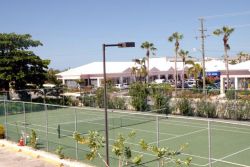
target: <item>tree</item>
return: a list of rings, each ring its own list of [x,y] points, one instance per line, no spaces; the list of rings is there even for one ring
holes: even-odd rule
[[[187,144],[181,145],[178,150],[172,150],[167,147],[159,147],[148,143],[143,139],[139,140],[139,145],[143,152],[138,152],[133,149],[135,145],[133,143],[135,139],[136,132],[132,130],[128,135],[119,134],[113,141],[112,146],[112,151],[118,159],[118,167],[129,166],[144,166],[143,158],[143,154],[151,153],[155,157],[153,161],[159,161],[161,167],[165,166],[164,164],[175,166],[190,166],[192,159],[192,157],[183,158],[179,157],[183,151],[187,146]],[[105,139],[98,131],[89,131],[89,133],[85,135],[81,136],[78,132],[73,132],[73,138],[79,143],[88,146],[90,151],[86,155],[86,160],[94,160],[97,156],[102,160],[106,167],[110,167],[108,165],[102,156],[101,149],[104,147]]]
[[[146,111],[148,109],[147,100],[148,94],[149,96],[148,85],[145,83],[136,82],[132,84],[131,83],[129,90],[129,95],[130,95],[132,100],[131,101],[131,105],[136,109],[134,110],[141,111]]]
[[[142,58],[144,59],[139,60],[141,59],[136,59],[134,60],[136,64],[134,65],[136,66],[132,67],[132,69],[131,73],[134,75],[135,75],[136,81],[138,77],[139,78],[139,82],[143,82],[142,81],[144,78],[145,82],[147,81],[145,80],[147,75],[148,75],[147,68],[145,64],[146,60],[146,58]]]
[[[238,63],[238,60],[234,59],[233,60],[229,60],[229,64],[234,65]]]
[[[177,93],[177,82],[178,78],[177,69],[177,59],[179,47],[179,40],[183,39],[183,35],[177,32],[173,33],[168,39],[169,42],[174,42],[175,40],[175,68],[174,72],[175,82],[175,96]]]
[[[196,82],[199,76],[202,72],[203,69],[202,68],[200,64],[195,63],[191,61],[188,62],[191,63],[193,66],[188,69],[188,74],[193,76],[195,78]],[[196,83],[196,88],[197,86],[197,81]]]
[[[150,86],[151,97],[153,101],[153,105],[152,107],[155,112],[162,114],[166,114],[166,115],[171,113],[170,101],[171,97],[167,95],[171,91],[172,87],[170,85],[163,83],[161,84],[151,84]]]
[[[147,74],[148,72],[147,79],[148,84],[149,82],[149,76],[150,78],[149,72],[150,68],[149,70],[149,59],[150,53],[151,51],[154,56],[155,54],[154,50],[155,51],[158,49],[155,48],[153,43],[149,43],[148,41],[144,41],[146,42],[142,43],[141,47],[142,49],[146,49],[146,53],[147,63]]]
[[[241,63],[241,62],[250,60],[250,55],[247,53],[245,53],[241,51],[241,53],[240,51],[237,55],[238,62]]]
[[[54,84],[58,86],[60,86],[62,83],[62,81],[57,79],[56,74],[60,73],[60,70],[58,70],[50,68],[47,72],[47,82],[53,84]]]
[[[42,46],[41,41],[33,40],[31,35],[27,34],[22,35],[13,33],[8,34],[6,33],[0,33],[0,75],[1,85],[3,89],[9,90],[11,86],[14,89],[24,89],[27,83],[34,84],[41,86],[46,79],[46,71],[50,62],[49,60],[43,60],[33,52],[28,50],[29,48],[34,47]]]
[[[226,67],[227,83],[227,88],[230,88],[229,76],[228,57],[228,50],[230,50],[230,45],[228,43],[229,37],[234,30],[234,28],[231,28],[227,26],[223,26],[221,29],[217,29],[212,33],[217,36],[223,35],[224,52],[224,58]]]
[[[183,64],[182,79],[182,89],[184,89],[184,84],[185,78],[184,77],[185,69],[184,68],[186,63],[186,59],[190,56],[188,56],[189,52],[188,51],[180,50],[179,55],[181,57]]]

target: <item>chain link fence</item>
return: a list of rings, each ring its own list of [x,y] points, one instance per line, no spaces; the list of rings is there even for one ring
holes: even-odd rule
[[[183,151],[180,155],[182,158],[189,157],[193,158],[191,166],[235,166],[250,165],[249,159],[243,159],[250,153],[249,144],[250,138],[249,121],[241,122],[228,120],[188,117],[169,115],[157,115],[157,110],[146,113],[117,110],[112,109],[108,111],[109,138],[111,144],[119,134],[128,134],[131,130],[136,130],[136,137],[130,144],[134,153],[143,155],[143,163],[139,166],[158,166],[158,159],[151,153],[144,153],[140,148],[138,142],[142,138],[150,144],[162,147],[169,147],[174,150],[178,150],[182,144],[188,143],[188,148]],[[104,166],[103,161],[97,158],[92,162],[86,161],[85,156],[89,151],[88,146],[77,143],[72,136],[75,131],[85,135],[91,130],[97,130],[100,134],[104,135],[104,127],[105,122],[103,109],[99,109],[90,107],[71,107],[39,103],[17,101],[3,100],[0,100],[0,123],[4,125],[5,129],[5,135],[8,140],[17,142],[22,136],[28,145],[32,130],[36,131],[37,141],[37,149],[54,153],[59,146],[63,148],[63,154],[68,158],[79,160],[99,166]],[[206,101],[200,105],[204,108],[198,111],[208,117],[212,117],[209,112],[206,112],[208,106]],[[118,160],[116,156],[111,152],[110,154],[111,166],[117,166]],[[105,157],[104,148],[100,150],[102,157]],[[250,115],[242,116],[249,119]]]

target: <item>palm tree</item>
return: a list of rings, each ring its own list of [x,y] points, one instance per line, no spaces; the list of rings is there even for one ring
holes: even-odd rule
[[[234,30],[234,28],[231,28],[227,26],[223,26],[221,29],[217,29],[212,33],[217,36],[223,35],[224,53],[225,51],[224,58],[226,67],[227,83],[227,87],[230,88],[229,75],[228,59],[228,50],[230,50],[230,47],[228,43],[229,37]]]
[[[179,40],[183,39],[183,35],[177,32],[173,33],[168,39],[169,42],[171,42],[175,41],[175,68],[174,72],[175,82],[175,95],[177,92],[177,82],[178,78],[177,71],[177,58],[179,47]]]
[[[188,57],[189,52],[187,51],[185,51],[181,49],[179,53],[180,58],[181,57],[183,64],[182,79],[182,89],[184,89],[184,82],[185,80],[184,75],[185,71],[184,67],[186,63],[186,59],[190,57],[189,55]]]
[[[241,52],[238,53],[237,56],[238,54],[237,58],[239,63],[241,63],[241,62],[250,60],[250,55],[247,53],[245,53],[241,51]]]
[[[158,49],[155,48],[153,43],[148,43],[150,42],[146,41],[142,43],[141,47],[142,49],[146,49],[146,53],[147,63],[147,74],[148,72],[147,78],[147,82],[149,82],[149,75],[150,77],[149,72],[149,59],[150,53],[151,51],[153,55],[155,55],[155,51]]]
[[[193,76],[195,78],[196,82],[196,88],[197,86],[197,80],[199,76],[202,72],[203,69],[202,69],[201,65],[193,62],[194,61],[189,61],[189,65],[190,64],[194,65],[188,69],[188,74]]]
[[[147,68],[145,64],[146,60],[146,58],[142,58],[144,59],[136,59],[134,60],[136,64],[133,68],[132,66],[131,74],[135,75],[136,80],[139,76],[139,80],[141,83],[142,79],[146,79],[144,78],[148,75],[147,71]]]
[[[234,59],[230,60],[229,59],[229,64],[234,65],[238,63],[238,60]]]

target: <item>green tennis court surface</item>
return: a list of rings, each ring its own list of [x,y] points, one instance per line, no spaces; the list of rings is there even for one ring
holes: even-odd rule
[[[58,145],[63,146],[66,157],[82,160],[89,163],[91,162],[84,160],[85,155],[87,152],[88,148],[80,144],[78,144],[73,140],[72,135],[75,130],[82,134],[86,134],[90,130],[97,130],[104,135],[104,112],[101,110],[86,108],[82,109],[74,108],[66,108],[47,105],[47,112],[42,104],[33,104],[29,103],[25,104],[19,103],[14,104],[6,104],[7,116],[7,130],[9,140],[17,141],[22,133],[30,134],[32,128],[38,134],[39,148],[47,151],[54,152]],[[139,114],[132,112],[128,113],[116,112],[109,112],[109,141],[110,145],[119,133],[126,135],[134,129],[136,132],[136,136],[132,143],[134,152],[140,153],[141,149],[138,143],[141,138],[151,144],[157,144],[157,126],[159,126],[158,139],[159,145],[168,147],[172,149],[177,149],[183,144],[188,143],[188,146],[179,157],[192,157],[192,166],[197,167],[209,167],[208,121],[204,120],[174,117],[170,116],[166,117],[158,117],[158,122],[156,116],[151,116]],[[245,167],[250,166],[250,125],[246,122],[237,122],[210,120],[211,156],[211,162],[213,167]],[[143,157],[145,164],[141,165],[153,167],[158,166],[154,156],[149,153],[145,153]],[[114,155],[110,153],[111,166],[117,166],[117,162]],[[0,117],[0,123],[4,124],[5,120],[3,108],[1,106]],[[100,167],[105,165],[97,158],[93,163]],[[58,128],[60,125],[60,139],[58,135]],[[23,109],[20,108],[25,108],[25,115]],[[103,154],[106,151],[102,150]]]

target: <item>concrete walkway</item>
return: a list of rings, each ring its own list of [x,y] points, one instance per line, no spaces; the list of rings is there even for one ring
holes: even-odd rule
[[[29,147],[25,146],[17,146],[17,143],[16,143],[2,139],[0,139],[0,167],[94,167],[87,164],[81,163],[73,160],[67,159],[59,159],[57,155],[50,153],[38,150],[35,150]]]
[[[0,147],[0,167],[54,167],[58,165],[54,164],[42,160],[38,158],[36,158],[26,154],[21,153],[23,152],[18,152],[14,150],[9,149],[5,147]]]

